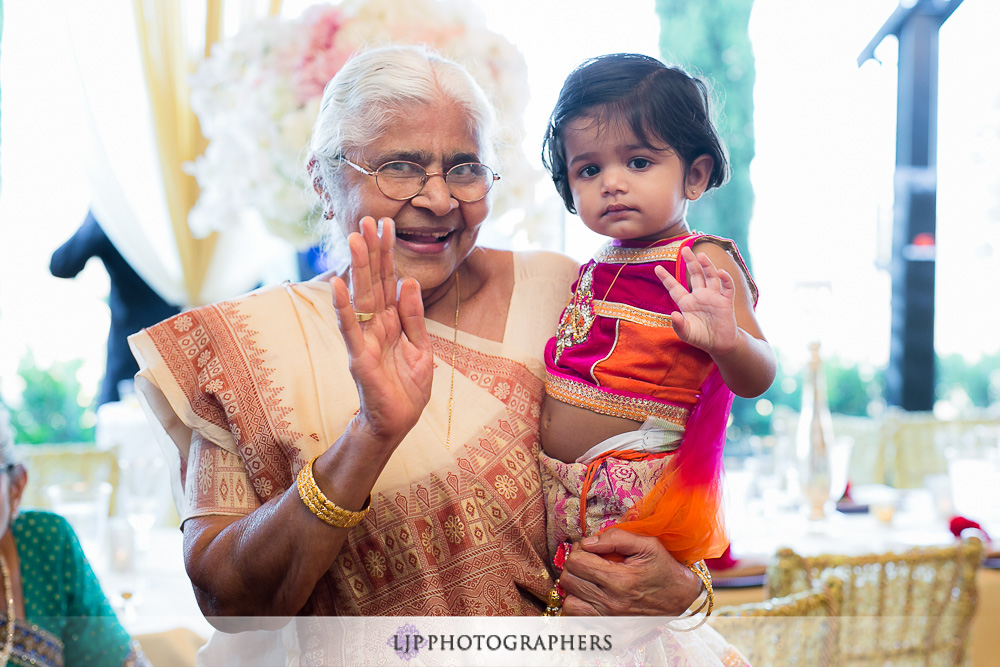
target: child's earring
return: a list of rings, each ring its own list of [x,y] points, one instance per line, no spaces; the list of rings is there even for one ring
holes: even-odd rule
[[[698,195],[698,191],[696,188],[692,188],[690,192],[691,194],[691,198],[693,199],[697,199]]]

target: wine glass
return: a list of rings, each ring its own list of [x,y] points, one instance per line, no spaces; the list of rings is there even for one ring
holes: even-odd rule
[[[121,494],[120,502],[123,512],[134,532],[136,548],[141,552],[149,548],[151,530],[160,516],[163,508],[164,495],[163,491],[166,478],[166,468],[163,459],[156,457],[129,457],[119,461],[120,473],[119,493]]]

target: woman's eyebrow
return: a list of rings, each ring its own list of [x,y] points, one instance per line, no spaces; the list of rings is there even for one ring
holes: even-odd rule
[[[458,153],[452,154],[448,160],[448,163],[453,165],[474,162],[479,162],[479,157],[476,153],[460,152]]]
[[[374,157],[374,164],[377,166],[393,161],[407,161],[419,164],[426,164],[434,159],[429,152],[423,151],[404,150],[387,151]]]
[[[375,157],[373,163],[376,167],[391,161],[408,161],[425,166],[434,162],[436,157],[433,153],[426,151],[416,151],[403,149],[403,150],[386,152]],[[442,162],[447,166],[471,162],[478,162],[479,158],[477,154],[469,152],[458,152],[445,155]]]

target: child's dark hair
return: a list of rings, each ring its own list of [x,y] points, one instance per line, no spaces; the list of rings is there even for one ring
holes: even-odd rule
[[[542,149],[542,160],[570,213],[576,213],[569,185],[563,133],[567,125],[578,118],[592,116],[601,124],[617,119],[626,122],[639,141],[652,150],[654,139],[667,143],[688,168],[695,159],[704,154],[713,157],[713,167],[706,190],[722,185],[729,177],[729,163],[726,148],[712,122],[709,90],[704,82],[690,76],[680,68],[668,67],[655,58],[639,54],[620,53],[600,56],[585,61],[566,78],[550,118]]]

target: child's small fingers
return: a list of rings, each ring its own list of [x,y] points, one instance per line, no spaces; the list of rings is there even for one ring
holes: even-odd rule
[[[735,293],[735,283],[731,275],[724,269],[718,269],[718,275],[720,283],[720,293],[730,299]]]
[[[703,253],[699,253],[698,256],[699,263],[702,269],[706,282],[706,286],[716,290],[721,290],[721,283],[719,271],[709,257]]]
[[[686,329],[686,322],[682,313],[678,311],[673,311],[670,316],[671,320],[671,326],[678,337],[683,339]]]
[[[677,282],[675,278],[661,265],[658,265],[653,268],[655,274],[665,286],[669,289],[672,284]]]
[[[682,256],[684,257],[688,274],[688,279],[692,289],[703,287],[705,284],[705,272],[699,258],[688,248],[682,249]]]
[[[664,267],[657,265],[654,269],[655,274],[667,290],[673,300],[677,302],[689,293],[685,286],[676,280]]]

